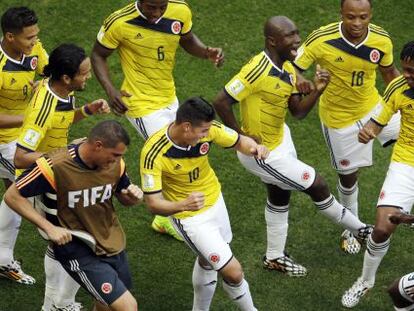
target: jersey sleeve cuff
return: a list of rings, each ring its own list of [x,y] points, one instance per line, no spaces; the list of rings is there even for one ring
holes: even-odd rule
[[[303,71],[307,70],[302,68],[294,62],[292,62],[292,65],[301,72],[305,72]]]
[[[376,124],[376,125],[382,127],[384,127],[388,124],[382,124],[380,123],[376,120],[372,118],[369,120],[371,121]]]
[[[109,47],[104,44],[97,39],[96,42],[104,48],[111,50],[116,50],[116,48]]]
[[[232,99],[233,99],[234,102],[232,103],[240,102],[230,94],[226,89],[225,87],[224,89],[223,89],[226,95]]]
[[[20,148],[29,152],[35,152],[35,150],[33,150],[27,147],[20,145],[22,144],[16,143],[16,146]]]
[[[236,141],[233,145],[226,147],[224,148],[227,149],[234,148],[234,146],[236,146],[240,139],[240,135],[239,133]]]
[[[159,193],[163,191],[161,190],[157,190],[155,191],[143,191],[144,194],[149,195]]]

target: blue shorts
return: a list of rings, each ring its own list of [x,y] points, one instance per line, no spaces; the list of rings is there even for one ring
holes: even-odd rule
[[[125,250],[114,256],[98,256],[85,244],[75,237],[71,242],[61,246],[57,245],[53,245],[56,258],[71,277],[93,296],[96,300],[105,305],[110,305],[128,290],[132,287],[132,280]]]

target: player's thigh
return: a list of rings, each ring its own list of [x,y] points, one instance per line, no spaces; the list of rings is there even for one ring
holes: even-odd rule
[[[101,256],[97,256],[83,243],[75,238],[73,241],[62,246],[54,246],[55,257],[61,264],[71,277],[94,297],[94,299],[104,305],[110,305],[127,291],[127,287],[120,278],[117,270],[112,258]]]
[[[225,239],[226,238],[222,235],[223,227],[222,229],[223,223],[216,220],[220,214],[216,205],[202,213],[194,216],[183,219],[172,218],[174,226],[183,237],[185,242],[198,256],[202,258],[215,270],[219,270],[229,262],[233,256],[229,244],[230,241]]]
[[[12,183],[15,179],[15,176],[14,157],[16,149],[16,142],[15,141],[5,144],[0,144],[0,178],[11,181]]]
[[[148,115],[138,118],[127,117],[130,122],[137,131],[140,136],[145,140],[146,140],[152,135],[158,131],[162,128],[171,123],[175,120],[176,114],[178,107],[178,100],[175,100],[173,103],[166,107],[156,111]]]
[[[378,141],[380,142],[383,147],[387,146],[391,144],[397,140],[399,135],[400,129],[401,115],[399,111],[398,112],[394,114],[388,123],[381,131],[377,136]]]
[[[309,188],[313,184],[315,177],[315,169],[293,156],[288,152],[278,147],[270,152],[269,157],[265,160],[261,160],[251,157],[246,156],[238,152],[237,154],[241,163],[248,171],[257,176],[266,184],[274,185],[284,190],[294,190],[303,191]]]
[[[329,151],[332,167],[340,173],[345,175],[355,171],[356,170],[361,167],[372,166],[372,141],[366,144],[359,143],[358,138],[359,130],[363,127],[363,123],[360,121],[357,122],[345,128],[337,129],[327,127],[322,124],[322,129],[324,138]]]
[[[110,305],[111,309],[111,310],[118,311],[134,311],[138,310],[138,305],[136,300],[129,291],[127,291],[124,293],[116,300]]]

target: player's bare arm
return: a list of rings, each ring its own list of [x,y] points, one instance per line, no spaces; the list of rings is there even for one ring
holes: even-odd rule
[[[107,114],[111,112],[111,110],[108,103],[105,99],[98,99],[81,107],[75,110],[74,123],[79,121],[89,116],[99,114]]]
[[[20,169],[24,169],[29,167],[34,163],[35,163],[38,158],[42,156],[42,152],[32,152],[22,148],[18,147],[17,146],[16,151],[14,158],[14,164],[16,168]]]
[[[381,131],[383,128],[382,126],[378,124],[371,120],[369,120],[359,132],[358,137],[358,141],[365,144],[376,137]]]
[[[386,86],[394,79],[398,77],[400,74],[400,73],[397,68],[393,65],[386,67],[385,67],[380,66],[378,67]]]
[[[169,201],[164,198],[161,192],[160,193],[150,194],[145,194],[144,197],[145,202],[152,213],[155,214],[167,216],[175,214],[180,212],[187,211],[195,211],[199,210],[204,207],[204,200],[205,202],[204,194],[200,192],[193,192],[185,199],[181,201],[175,202]]]
[[[0,129],[9,128],[16,128],[21,127],[24,117],[23,115],[14,115],[0,114]]]
[[[116,193],[116,196],[118,200],[122,205],[126,206],[130,206],[138,204],[142,202],[143,198],[143,192],[138,186],[134,184],[130,184],[126,189],[122,189],[120,193]]]
[[[234,148],[238,151],[246,155],[253,156],[257,158],[258,159],[263,160],[267,158],[269,154],[269,151],[267,147],[263,145],[259,144],[253,139],[250,137],[242,135],[241,134],[238,142],[235,146]]]
[[[296,73],[296,87],[298,91],[302,94],[306,95],[311,93],[315,88],[314,84],[303,76],[301,71],[296,68],[295,67]]]
[[[389,220],[394,224],[398,225],[399,224],[413,224],[414,222],[414,215],[407,214],[403,213],[398,213],[400,214],[394,214],[389,216]]]
[[[237,102],[230,96],[226,94],[224,90],[221,90],[218,94],[216,98],[213,103],[214,108],[224,124],[229,127],[236,131],[237,133],[245,135],[250,137],[258,143],[262,143],[260,137],[253,136],[245,134],[240,127],[238,121],[237,121],[233,111],[233,105]]]
[[[131,95],[125,91],[116,89],[112,82],[110,77],[109,68],[107,62],[107,58],[112,54],[114,50],[109,49],[103,46],[99,43],[95,42],[91,56],[92,65],[95,75],[107,94],[109,99],[109,104],[116,114],[124,114],[128,110],[125,104],[122,99],[122,97],[130,97]]]
[[[51,241],[59,245],[65,244],[71,241],[72,237],[70,233],[67,229],[60,227],[55,226],[42,216],[33,208],[31,203],[27,199],[20,195],[19,191],[17,189],[15,183],[5,192],[4,199],[7,203],[9,207],[24,218],[31,222],[46,233]]]
[[[330,73],[326,70],[317,65],[313,83],[315,88],[305,97],[299,94],[294,94],[290,97],[288,105],[289,110],[294,117],[300,119],[304,119],[311,110],[317,102],[317,101],[329,83],[330,79]]]
[[[206,46],[195,34],[190,31],[190,32],[180,37],[180,46],[188,53],[196,57],[201,58],[207,59],[214,63],[215,66],[218,67],[222,66],[224,59],[224,54],[222,48]]]

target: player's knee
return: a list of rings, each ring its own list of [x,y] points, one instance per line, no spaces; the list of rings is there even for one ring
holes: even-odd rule
[[[372,234],[372,238],[375,243],[382,243],[388,240],[390,237],[392,233],[388,228],[383,227],[379,226],[375,226],[373,231]]]
[[[111,309],[117,311],[137,311],[138,309],[138,304],[136,300],[129,291],[126,291],[125,293],[118,298],[115,302],[110,305]]]
[[[328,198],[330,194],[329,188],[326,182],[323,177],[318,174],[316,174],[315,179],[312,185],[305,192],[311,196],[312,200],[317,202],[322,201]]]
[[[223,278],[227,283],[236,284],[240,283],[243,279],[244,277],[243,270],[240,264],[236,258],[233,258],[220,272]]]

